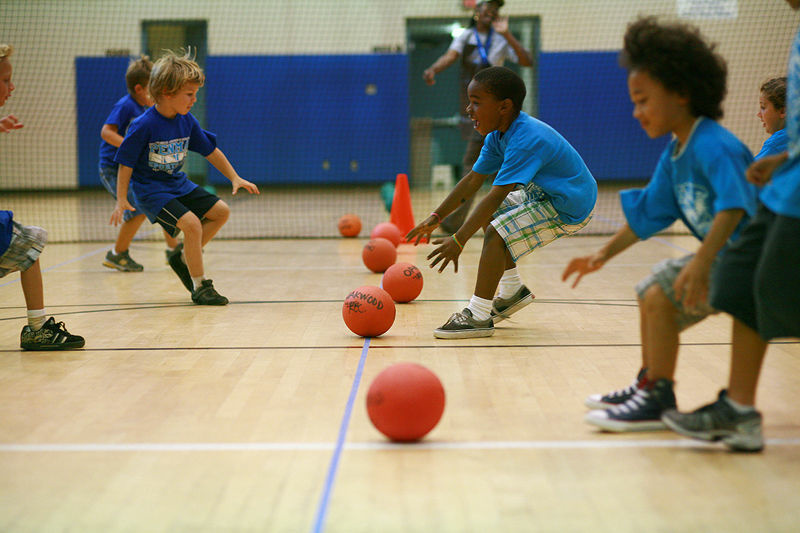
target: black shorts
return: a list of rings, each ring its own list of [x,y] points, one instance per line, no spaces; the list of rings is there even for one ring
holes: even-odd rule
[[[178,220],[186,213],[192,211],[201,221],[205,215],[219,200],[217,196],[210,193],[198,186],[193,191],[186,195],[170,200],[158,214],[156,220],[172,237],[176,237],[180,233],[180,229],[176,225]]]
[[[712,275],[711,294],[710,300],[713,307],[730,314],[760,334],[766,340],[784,337],[800,337],[800,219],[776,214],[760,204],[757,214],[743,230],[739,238],[722,256]]]

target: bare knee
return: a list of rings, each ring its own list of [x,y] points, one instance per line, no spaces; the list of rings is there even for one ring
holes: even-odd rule
[[[176,225],[184,234],[185,238],[198,237],[202,234],[202,224],[196,215],[192,212],[188,212],[181,216]]]
[[[639,303],[644,313],[649,316],[670,314],[674,315],[676,311],[675,307],[663,290],[658,284],[654,284],[648,287]]]
[[[222,223],[226,222],[230,215],[230,209],[228,205],[223,201],[219,199],[205,215],[206,219]]]

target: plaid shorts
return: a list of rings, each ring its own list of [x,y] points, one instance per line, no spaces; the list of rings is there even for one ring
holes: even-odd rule
[[[17,271],[23,272],[32,266],[38,258],[42,251],[47,240],[47,233],[44,229],[33,226],[25,226],[13,221],[12,237],[8,248],[0,258],[0,279],[10,273]]]
[[[652,274],[636,285],[636,292],[641,301],[644,297],[645,293],[652,285],[657,284],[676,308],[677,312],[677,322],[680,332],[710,315],[718,312],[706,301],[699,304],[691,311],[684,308],[682,303],[677,300],[673,286],[676,279],[682,270],[693,259],[694,253],[681,258],[672,258],[661,261],[652,268]],[[718,259],[712,265],[712,271],[716,267]]]
[[[530,183],[527,187],[510,192],[496,212],[491,223],[495,229],[505,242],[514,262],[537,248],[542,247],[565,235],[574,234],[588,224],[592,217],[592,212],[582,222],[575,224],[565,224],[547,196],[541,188]]]

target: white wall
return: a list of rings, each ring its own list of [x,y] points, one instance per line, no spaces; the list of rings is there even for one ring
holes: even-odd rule
[[[26,125],[22,131],[0,137],[0,189],[30,186],[59,188],[76,186],[77,162],[74,57],[103,55],[107,49],[128,49],[135,53],[141,49],[141,20],[208,19],[210,55],[360,53],[371,52],[374,46],[405,45],[405,17],[464,17],[458,0],[213,0],[0,0],[0,41],[13,44],[16,50],[12,60],[17,90],[1,112],[17,114]],[[723,122],[756,151],[765,137],[756,116],[759,83],[766,78],[784,73],[789,49],[799,18],[782,0],[738,0],[739,18],[728,21],[692,20],[718,48],[729,64],[729,95],[725,104],[726,116]],[[540,15],[543,51],[592,50],[619,50],[626,25],[640,13],[675,17],[677,0],[507,0],[503,13],[510,15]],[[231,80],[231,95],[235,98],[235,80]]]

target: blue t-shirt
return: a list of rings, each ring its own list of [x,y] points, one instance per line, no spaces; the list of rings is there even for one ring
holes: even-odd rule
[[[118,134],[124,137],[128,127],[132,120],[141,115],[147,108],[139,104],[132,98],[130,94],[126,94],[116,102],[110,113],[103,124],[116,125]],[[99,151],[99,166],[104,167],[117,168],[114,157],[118,148],[101,139]]]
[[[753,160],[751,152],[738,138],[713,120],[701,117],[695,123],[686,144],[676,156],[675,152],[678,142],[674,137],[662,154],[650,181],[645,188],[625,190],[620,193],[622,207],[629,226],[639,238],[643,240],[666,228],[678,219],[682,220],[696,237],[702,241],[710,230],[714,217],[719,211],[731,209],[743,209],[747,212],[730,239],[735,238],[740,230],[756,209],[756,187],[746,181],[745,174],[747,168]]]
[[[785,128],[775,132],[764,142],[760,151],[753,159],[757,160],[769,155],[776,155],[787,151],[788,147],[788,137]]]
[[[786,131],[788,138],[788,160],[774,172],[771,180],[764,187],[759,198],[766,207],[777,214],[796,218],[800,218],[800,30],[793,41],[788,67],[787,80]]]
[[[189,113],[182,115],[178,114],[171,119],[163,116],[153,106],[132,122],[114,160],[118,163],[132,168],[131,186],[135,195],[138,205],[151,222],[155,222],[157,215],[170,200],[188,194],[197,187],[181,170],[189,150],[208,156],[216,149],[216,135],[202,129],[195,117]]]
[[[13,213],[10,211],[0,210],[0,257],[4,254],[8,248],[12,237],[13,222]]]
[[[591,214],[597,199],[597,183],[579,154],[557,131],[545,123],[521,112],[505,133],[495,130],[487,135],[479,157],[473,166],[473,171],[487,175],[498,172],[493,185],[505,185],[516,183],[523,185],[533,182],[545,192],[561,218],[569,224],[580,223]]]

